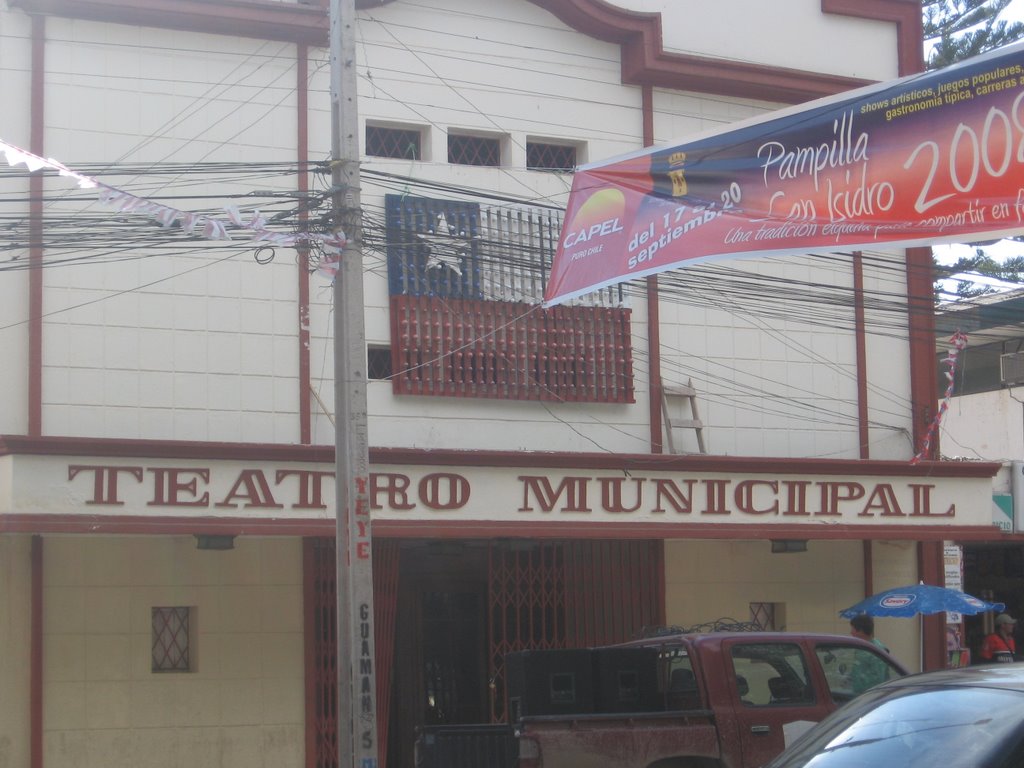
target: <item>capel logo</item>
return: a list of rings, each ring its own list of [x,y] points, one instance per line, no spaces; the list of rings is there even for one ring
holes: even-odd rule
[[[886,608],[900,608],[912,604],[916,599],[915,595],[905,594],[894,594],[886,597],[880,601],[880,605]]]

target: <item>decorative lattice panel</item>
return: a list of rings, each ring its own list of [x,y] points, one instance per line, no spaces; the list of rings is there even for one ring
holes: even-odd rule
[[[630,313],[628,309],[559,306],[544,310],[522,304],[437,299],[423,296],[391,296],[393,390],[398,394],[576,402],[623,403],[634,402]]]

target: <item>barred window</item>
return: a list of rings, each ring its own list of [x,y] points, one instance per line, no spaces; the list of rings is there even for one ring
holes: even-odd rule
[[[501,158],[500,139],[493,137],[487,137],[453,134],[448,135],[448,162],[454,164],[496,167],[500,166]]]
[[[566,172],[572,171],[577,166],[577,148],[573,146],[527,141],[527,168],[533,170],[544,170]]]
[[[367,351],[368,358],[367,371],[367,378],[370,380],[386,380],[390,378],[392,374],[391,349],[385,346],[370,346]]]
[[[154,607],[151,614],[152,620],[152,664],[151,668],[153,672],[188,672],[193,670],[194,658],[190,634],[193,630],[192,611],[189,607]]]
[[[421,147],[422,137],[420,130],[367,125],[365,137],[365,151],[368,156],[415,160],[422,159]]]
[[[767,602],[751,602],[749,606],[751,622],[762,630],[767,631],[779,631],[783,628],[780,620],[784,612],[784,604]]]

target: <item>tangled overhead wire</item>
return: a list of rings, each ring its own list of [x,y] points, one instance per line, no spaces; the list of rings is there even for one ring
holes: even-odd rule
[[[755,632],[766,631],[767,628],[754,621],[740,621],[732,618],[724,617],[712,621],[693,625],[686,627],[677,625],[659,626],[649,626],[641,629],[640,638],[649,638],[680,634],[716,633],[725,632]]]

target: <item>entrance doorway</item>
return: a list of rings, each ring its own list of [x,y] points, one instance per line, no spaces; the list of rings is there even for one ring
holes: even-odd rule
[[[426,544],[406,544],[402,549],[399,570],[398,624],[395,642],[392,734],[391,768],[410,768],[413,764],[413,747],[417,729],[424,725],[484,723],[488,721],[487,680],[487,546],[470,542],[445,542]]]
[[[506,722],[505,656],[514,651],[598,646],[633,639],[647,627],[663,624],[663,546],[661,541],[415,540],[375,540],[373,560],[378,722],[383,767],[413,768],[416,730],[426,725]],[[334,540],[310,539],[305,546],[307,709],[307,768],[336,768],[338,762],[337,681],[335,626],[336,586]]]

